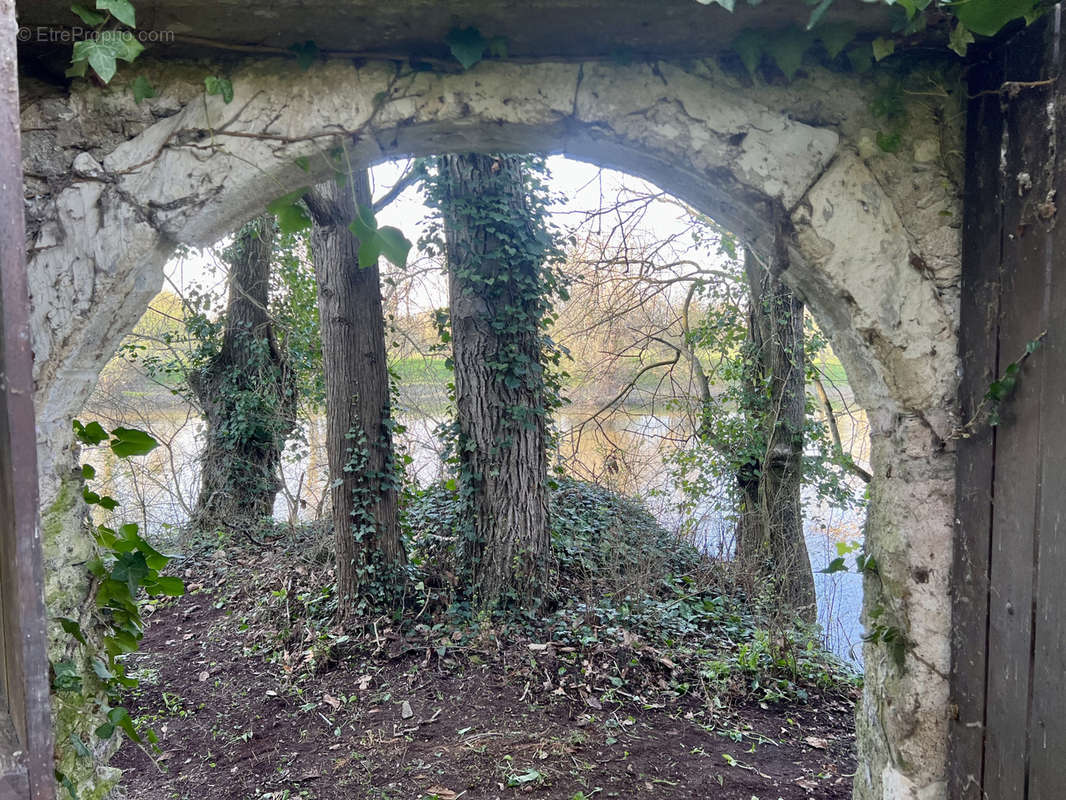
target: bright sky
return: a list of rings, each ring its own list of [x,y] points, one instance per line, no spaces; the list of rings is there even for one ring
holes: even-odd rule
[[[552,214],[553,220],[558,227],[565,229],[577,224],[588,211],[613,202],[619,191],[626,187],[642,192],[659,192],[658,187],[635,177],[560,156],[552,156],[548,162],[552,178],[550,185],[551,192],[562,197],[565,201],[554,208]],[[417,242],[428,212],[418,191],[413,186],[377,215],[380,224],[398,227],[412,242]],[[192,253],[188,258],[171,260],[166,269],[167,278],[181,289],[195,283],[209,285],[224,280],[221,272],[211,274],[210,267],[215,261],[209,253]],[[660,201],[649,206],[640,229],[663,238],[684,229],[687,217],[676,205]],[[371,170],[373,194],[376,198],[387,191],[404,172],[408,161],[396,161],[379,165]],[[441,305],[441,298],[427,296],[415,301],[427,308]],[[412,250],[411,260],[418,256]]]

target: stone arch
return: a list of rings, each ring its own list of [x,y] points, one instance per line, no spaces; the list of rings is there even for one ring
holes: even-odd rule
[[[717,219],[757,250],[768,254],[776,229],[789,236],[790,264],[783,277],[802,295],[830,336],[870,417],[874,442],[868,542],[881,567],[880,578],[868,578],[867,609],[878,606],[911,642],[901,669],[877,645],[868,645],[856,797],[937,798],[945,792],[949,607],[948,595],[954,491],[950,440],[954,422],[958,261],[958,199],[946,153],[959,130],[942,124],[943,108],[916,105],[911,111],[913,148],[891,155],[875,148],[868,87],[857,78],[816,71],[792,86],[758,86],[707,61],[622,65],[604,62],[531,64],[483,63],[466,73],[420,72],[388,62],[329,61],[302,73],[284,59],[246,61],[232,70],[233,102],[201,93],[203,69],[143,64],[160,94],[138,108],[123,87],[77,90],[68,98],[38,100],[25,110],[27,174],[31,175],[30,252],[42,493],[46,506],[60,494],[70,446],[70,420],[91,392],[96,376],[162,284],[162,266],[177,244],[207,245],[260,211],[269,200],[329,175],[328,150],[340,144],[355,165],[398,156],[465,150],[563,153],[647,178]],[[69,552],[50,555],[50,580],[77,580]]]

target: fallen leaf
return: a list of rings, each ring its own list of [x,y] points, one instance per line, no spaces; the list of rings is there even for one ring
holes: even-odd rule
[[[198,678],[199,682],[204,682],[208,680],[210,676],[209,671],[205,670],[199,673]]]
[[[596,710],[602,710],[602,705],[598,699],[593,695],[587,692],[583,689],[579,689],[579,693],[581,697],[588,706]]]
[[[337,710],[341,707],[342,703],[339,699],[328,694],[324,694],[323,699],[329,706],[335,710]]]
[[[370,686],[372,682],[372,676],[368,675],[363,675],[357,679],[358,687],[360,691],[366,691]]]
[[[805,740],[806,743],[813,748],[823,750],[828,749],[829,743],[826,739],[812,736],[808,736]]]
[[[441,786],[432,786],[424,791],[424,794],[431,796],[435,796],[441,800],[455,800],[460,796],[456,792]]]
[[[401,717],[404,719],[409,719],[413,717],[414,713],[409,702],[405,700],[402,704],[401,709]]]

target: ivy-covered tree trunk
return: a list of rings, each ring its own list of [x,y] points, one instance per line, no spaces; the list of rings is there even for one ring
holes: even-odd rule
[[[762,457],[741,467],[737,476],[742,498],[738,524],[738,558],[748,574],[770,588],[779,606],[812,623],[817,614],[813,575],[804,538],[801,499],[806,402],[803,325],[804,305],[746,250],[745,269],[750,292],[749,353],[743,411],[760,431]],[[786,257],[781,247],[775,258]]]
[[[542,275],[546,236],[542,222],[529,201],[522,159],[515,156],[447,155],[440,160],[441,205],[446,243],[457,416],[461,495],[469,504],[472,528],[464,538],[461,557],[477,606],[488,608],[503,605],[534,606],[540,601],[548,574],[550,544],[547,507],[546,396],[542,352],[542,319],[547,310]]]
[[[371,206],[369,177],[365,170],[352,173],[346,181],[322,184],[304,197],[314,223],[311,240],[316,275],[326,393],[327,443],[336,547],[338,614],[348,620],[367,607],[379,608],[393,604],[402,594],[400,567],[406,560],[398,524],[398,481],[393,448],[389,379],[378,263],[361,268],[358,262],[359,242],[348,227],[356,215],[356,204]]]
[[[275,498],[281,485],[280,462],[283,445],[295,426],[296,383],[276,340],[268,310],[272,254],[275,232],[273,215],[263,216],[245,225],[222,256],[229,266],[228,297],[221,347],[205,366],[189,373],[188,382],[206,418],[206,444],[201,460],[201,486],[191,520],[199,529],[249,532],[272,514]]]

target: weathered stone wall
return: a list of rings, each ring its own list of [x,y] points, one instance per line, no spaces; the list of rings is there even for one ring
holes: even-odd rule
[[[953,500],[951,431],[954,424],[960,201],[955,177],[962,121],[957,97],[942,88],[908,98],[905,146],[892,155],[874,145],[878,123],[870,111],[875,82],[821,71],[802,73],[788,86],[764,86],[703,61],[624,66],[606,63],[514,65],[484,62],[463,75],[414,72],[394,64],[329,61],[303,73],[288,60],[247,61],[230,69],[236,96],[230,105],[199,92],[203,75],[218,72],[219,66],[141,64],[160,94],[138,107],[120,81],[108,89],[81,86],[68,96],[43,89],[28,95],[23,118],[28,182],[42,496],[56,523],[46,545],[49,571],[65,591],[49,598],[59,609],[77,603],[87,585],[72,566],[84,546],[77,504],[67,510],[60,488],[72,465],[69,426],[109,356],[161,286],[161,268],[175,244],[207,245],[262,210],[265,201],[323,178],[337,157],[361,165],[393,156],[466,150],[561,152],[648,178],[712,216],[759,251],[767,252],[776,228],[790,232],[792,257],[785,279],[802,294],[832,341],[872,422],[874,475],[866,542],[882,573],[868,579],[866,609],[901,631],[909,644],[901,666],[881,644],[868,644],[856,798],[943,798],[946,750],[949,596]]]

